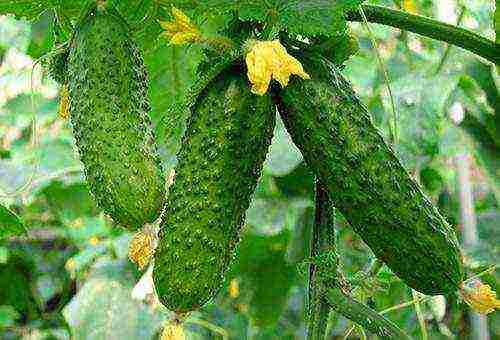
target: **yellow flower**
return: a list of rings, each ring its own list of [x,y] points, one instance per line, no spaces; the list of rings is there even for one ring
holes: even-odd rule
[[[166,325],[163,331],[161,336],[161,340],[184,340],[186,339],[182,324],[168,324],[170,325]]]
[[[70,113],[69,110],[69,92],[68,87],[69,86],[65,85],[61,87],[61,96],[59,106],[59,113],[58,111],[59,116],[63,119],[67,119],[68,118]]]
[[[144,267],[148,264],[150,260],[153,256],[157,245],[157,237],[155,232],[152,227],[146,226],[142,230],[137,232],[134,236],[130,243],[129,248],[129,256],[130,260],[138,266],[141,271]]]
[[[99,238],[94,236],[90,238],[89,241],[89,243],[93,246],[97,246],[95,245],[99,244]]]
[[[240,295],[239,284],[238,280],[236,279],[232,279],[230,282],[229,289],[229,293],[230,297],[234,299],[238,297]]]
[[[159,23],[165,31],[162,35],[164,35],[170,40],[170,44],[179,45],[183,44],[188,43],[196,42],[200,40],[201,35],[198,29],[195,25],[191,23],[189,17],[180,10],[174,7],[173,6],[171,10],[174,20],[170,22],[164,22],[160,21]]]
[[[407,12],[414,14],[418,14],[417,6],[413,0],[404,0],[403,3],[403,9]]]
[[[465,301],[472,309],[478,313],[483,314],[488,314],[492,312],[496,309],[500,309],[500,300],[496,299],[496,294],[489,285],[485,284],[478,280],[474,280],[467,284],[462,285],[461,290],[461,294]]]
[[[284,46],[277,40],[271,41],[259,41],[255,42],[246,56],[247,72],[248,77],[252,85],[252,92],[262,96],[267,92],[271,79],[275,79],[284,87],[287,85],[292,74],[297,75],[304,79],[310,79],[310,77],[304,70],[300,62],[296,59],[288,54]]]
[[[68,272],[73,273],[75,271],[77,264],[75,260],[73,259],[69,259],[65,264],[65,268]]]

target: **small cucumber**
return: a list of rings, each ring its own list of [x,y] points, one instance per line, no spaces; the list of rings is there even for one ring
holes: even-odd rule
[[[333,64],[320,57],[303,54],[297,57],[305,63],[305,69],[311,76],[311,80],[292,79],[288,87],[281,90],[276,89],[275,101],[282,118],[294,142],[302,152],[307,163],[327,189],[334,204],[377,257],[385,262],[391,270],[411,287],[425,294],[442,294],[456,291],[463,278],[461,255],[455,233],[404,168],[392,150],[384,141],[379,131],[372,123],[366,108],[361,103],[348,83]]]
[[[224,275],[230,264],[240,237],[240,231],[254,191],[256,187],[271,140],[275,122],[275,110],[269,95],[261,96],[252,95],[243,67],[238,65],[225,70],[202,91],[192,109],[192,114],[179,152],[174,183],[170,188],[164,217],[161,225],[159,246],[156,251],[153,278],[160,301],[170,310],[180,313],[192,311],[200,307],[216,294],[223,282]]]

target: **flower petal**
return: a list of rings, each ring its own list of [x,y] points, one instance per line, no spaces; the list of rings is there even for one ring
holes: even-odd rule
[[[284,87],[288,84],[291,75],[297,75],[304,79],[310,79],[309,75],[305,72],[300,62],[296,59],[288,54],[284,46],[277,40],[265,41],[256,42],[252,47],[246,57],[246,61],[248,70],[248,77],[252,85],[252,92],[262,95],[268,91],[269,83],[272,78],[276,80]]]
[[[478,280],[475,280],[461,287],[461,294],[467,304],[474,310],[478,313],[483,314],[488,314],[495,311],[495,309],[500,309],[500,300],[496,299],[496,294],[489,285],[485,284]]]

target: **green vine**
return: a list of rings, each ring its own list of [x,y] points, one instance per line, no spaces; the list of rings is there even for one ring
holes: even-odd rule
[[[335,237],[335,209],[328,196],[328,192],[323,187],[317,180],[316,185],[315,208],[315,219],[313,227],[313,235],[311,247],[311,254],[312,262],[310,266],[309,285],[309,304],[308,309],[309,313],[308,340],[325,340],[329,313],[333,310],[373,333],[385,339],[411,339],[403,331],[388,319],[352,297],[348,293],[349,289],[339,269],[339,259],[336,252]],[[376,260],[370,268],[370,273],[378,271],[383,264]]]
[[[370,5],[363,5],[362,7],[368,21],[394,27],[422,35],[431,38],[449,43],[472,52],[498,65],[500,64],[500,44],[467,30],[426,17],[412,14],[380,6]],[[347,13],[347,19],[351,21],[363,21],[362,15],[357,11],[351,11]]]

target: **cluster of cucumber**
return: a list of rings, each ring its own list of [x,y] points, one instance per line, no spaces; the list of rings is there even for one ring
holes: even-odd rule
[[[333,203],[376,255],[412,288],[427,294],[441,294],[455,291],[463,279],[460,251],[454,232],[406,171],[370,120],[369,115],[335,65],[313,50],[296,54],[312,80],[293,79],[286,88],[274,88],[263,97],[251,93],[242,58],[233,62],[216,76],[199,94],[191,107],[191,114],[179,153],[174,181],[165,200],[164,178],[150,125],[147,76],[141,55],[131,39],[127,24],[113,9],[94,6],[79,24],[65,52],[55,55],[52,73],[69,84],[70,112],[74,135],[89,187],[97,203],[119,224],[135,229],[158,218],[163,210],[153,276],[160,301],[172,311],[183,313],[198,309],[214,296],[222,284],[240,238],[244,218],[261,173],[274,128],[276,107],[294,142],[302,152],[308,165],[327,190]]]

